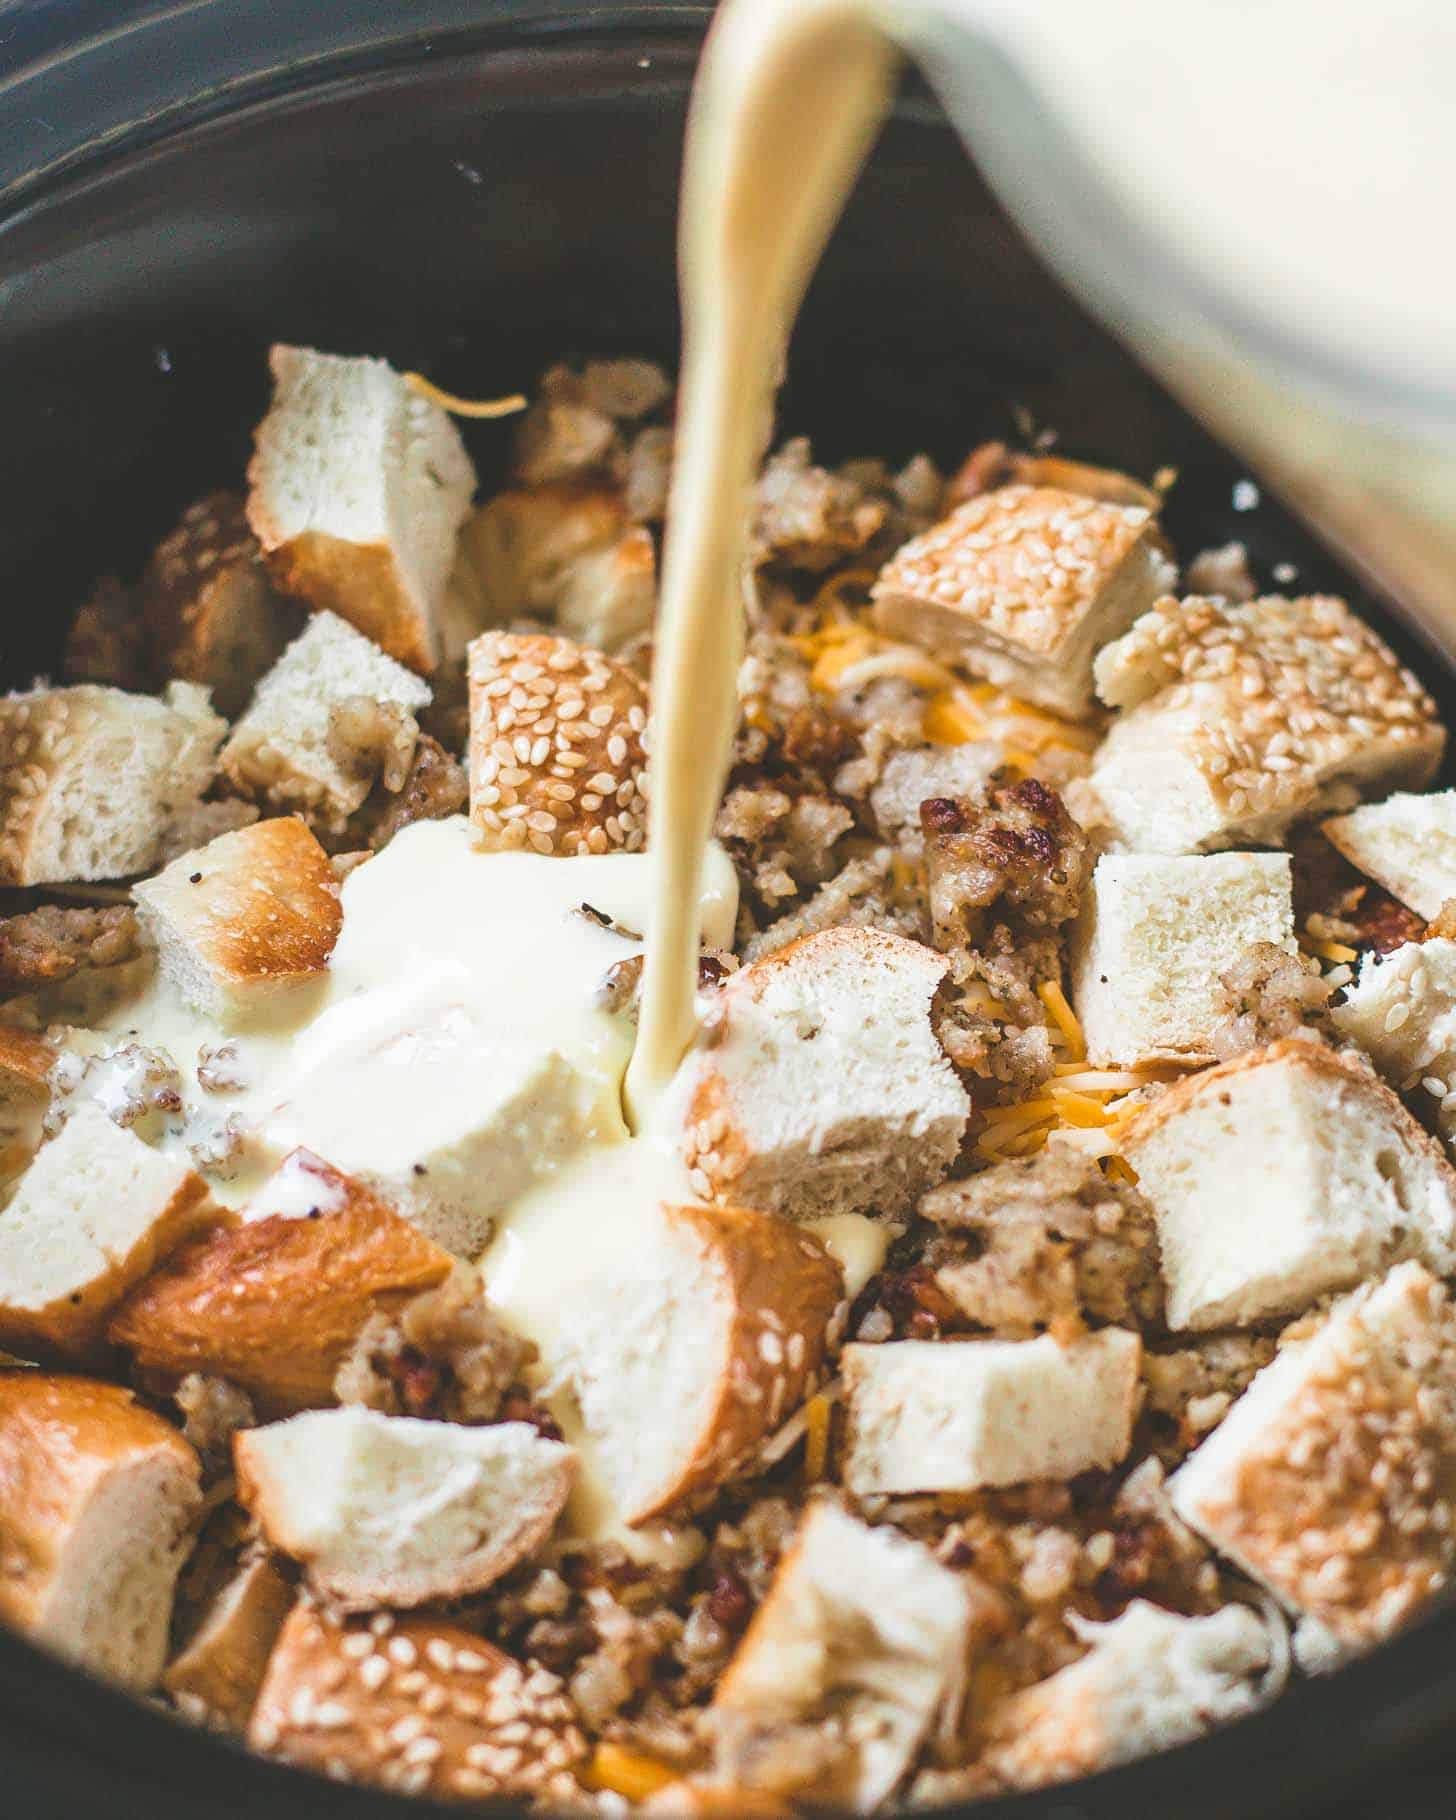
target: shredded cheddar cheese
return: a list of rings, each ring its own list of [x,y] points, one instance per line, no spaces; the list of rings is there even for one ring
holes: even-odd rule
[[[1059,983],[1048,980],[1038,987],[1038,995],[1064,1039],[1072,1060],[1084,1060],[1086,1055],[1085,1038],[1080,1024]]]
[[[643,1800],[669,1784],[680,1779],[680,1772],[655,1758],[610,1742],[602,1742],[597,1745],[584,1776],[587,1785],[594,1790],[613,1793],[632,1801]]]
[[[832,1413],[830,1399],[821,1393],[810,1398],[806,1407],[806,1437],[804,1467],[806,1480],[811,1483],[816,1482],[824,1477],[828,1462],[831,1418]]]
[[[474,419],[492,420],[518,413],[527,407],[527,398],[519,393],[492,400],[474,401],[463,399],[438,387],[418,373],[409,372],[403,375],[405,383],[415,392],[453,415]]]

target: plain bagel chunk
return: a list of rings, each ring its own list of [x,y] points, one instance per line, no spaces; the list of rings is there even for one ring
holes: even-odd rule
[[[186,1715],[216,1728],[237,1732],[245,1730],[280,1630],[294,1601],[294,1591],[269,1555],[260,1551],[247,1558],[214,1598],[183,1649],[170,1661],[162,1678],[162,1686]]]
[[[564,638],[493,631],[474,639],[468,648],[470,813],[487,850],[530,849],[549,857],[639,851],[645,839],[646,813],[642,789],[648,692],[636,674],[597,651]]]
[[[58,1135],[41,1147],[10,1202],[0,1213],[0,1343],[23,1357],[58,1354],[82,1360],[98,1351],[110,1309],[171,1250],[219,1215],[202,1178],[177,1156],[154,1149],[91,1103],[75,1109]]]
[[[954,655],[967,668],[1034,702],[1075,718],[1092,706],[1092,662],[1099,647],[1120,636],[1171,585],[1176,573],[1163,552],[1155,516],[1144,506],[1109,503],[1052,487],[1013,484],[988,491],[958,507],[948,518],[903,546],[886,565],[874,587],[874,621],[881,630]]]
[[[355,1406],[301,1414],[279,1423],[240,1432],[233,1440],[239,1500],[255,1518],[270,1545],[302,1563],[310,1584],[340,1611],[413,1606],[479,1593],[540,1547],[554,1527],[571,1488],[576,1466],[575,1452],[520,1421],[477,1427],[380,1414]]]
[[[387,1613],[345,1624],[301,1600],[288,1618],[273,1653],[248,1733],[252,1746],[338,1780],[367,1784],[440,1801],[479,1801],[494,1796],[527,1796],[574,1806],[583,1793],[571,1770],[583,1764],[588,1748],[561,1682],[539,1664],[522,1664],[461,1625],[433,1617],[395,1618]]]
[[[1290,1038],[1179,1082],[1136,1116],[1121,1145],[1154,1212],[1168,1289],[1168,1324],[1175,1329],[1236,1325],[1297,1312],[1327,1292],[1350,1287],[1404,1257],[1417,1256],[1442,1275],[1456,1269],[1456,1175],[1435,1141],[1364,1061],[1314,1042]]]
[[[1450,790],[1419,795],[1395,794],[1382,803],[1361,806],[1347,814],[1328,819],[1321,825],[1324,835],[1353,865],[1427,920],[1438,918],[1445,902],[1456,897],[1456,791]]]
[[[58,689],[41,688],[0,698],[0,884],[12,886],[125,878],[155,865],[175,816],[193,805],[214,776],[225,723],[209,708],[207,691],[189,683],[172,683],[161,699],[88,684]]]
[[[1035,1788],[1088,1775],[1179,1745],[1259,1708],[1269,1696],[1263,1688],[1271,1661],[1270,1628],[1247,1606],[1231,1604],[1207,1616],[1184,1617],[1136,1599],[1118,1618],[1106,1625],[1072,1621],[1091,1651],[1077,1662],[1004,1701],[995,1710],[978,1767],[995,1788]]]
[[[545,1363],[554,1377],[568,1382],[618,1508],[628,1523],[647,1522],[734,1475],[813,1387],[823,1367],[828,1323],[844,1294],[841,1273],[819,1241],[766,1214],[743,1209],[663,1205],[655,1233],[587,1282]]]
[[[417,392],[383,360],[341,357],[279,344],[270,351],[274,390],[271,408],[255,432],[255,451],[249,467],[248,519],[275,582],[282,590],[348,620],[394,658],[423,673],[433,669],[440,656],[436,622],[454,558],[456,535],[475,490],[475,472],[449,414]]]
[[[1419,1264],[1409,1262],[1339,1303],[1310,1338],[1287,1344],[1256,1377],[1220,1425],[1169,1482],[1169,1495],[1179,1516],[1304,1620],[1302,1643],[1314,1658],[1368,1645],[1392,1634],[1449,1582],[1456,1552],[1456,1317],[1448,1292]]]
[[[23,1371],[0,1374],[0,1537],[4,1538],[6,1570],[0,1577],[0,1618],[59,1653],[141,1692],[153,1688],[162,1669],[176,1582],[201,1505],[197,1454],[170,1425],[136,1404],[130,1392],[109,1383]]]
[[[1048,1335],[1022,1341],[983,1340],[954,1343],[911,1340],[846,1346],[842,1355],[842,1376],[848,1407],[848,1454],[844,1482],[855,1495],[962,1492],[1046,1479],[1067,1479],[1087,1470],[1112,1468],[1127,1454],[1137,1402],[1141,1343],[1135,1332],[1109,1327],[1062,1344]]]
[[[811,1507],[718,1688],[715,1710],[768,1725],[836,1716],[855,1745],[830,1786],[813,1786],[814,1804],[847,1806],[864,1813],[878,1806],[896,1787],[941,1710],[958,1696],[968,1669],[971,1622],[969,1594],[961,1577],[938,1563],[926,1547],[887,1528],[870,1528],[831,1503]]]
[[[0,1184],[12,1180],[30,1162],[41,1140],[44,1115],[50,1099],[50,1072],[58,1055],[53,1043],[17,1025],[0,1023]]]
[[[138,910],[158,949],[162,972],[185,1001],[227,1029],[271,1008],[288,990],[322,976],[342,926],[339,884],[326,853],[299,817],[280,817],[231,831],[176,859],[159,874],[133,888]]]
[[[1215,598],[1163,599],[1096,659],[1097,692],[1108,705],[1122,709],[1095,755],[1090,783],[1116,843],[1134,852],[1177,853],[1279,843],[1293,820],[1399,787],[1421,788],[1436,771],[1446,739],[1432,700],[1377,635],[1337,597],[1268,597],[1242,603]]]
[[[254,1198],[241,1225],[216,1230],[182,1247],[135,1289],[110,1322],[109,1337],[146,1369],[178,1377],[195,1370],[227,1379],[249,1392],[267,1411],[289,1411],[332,1403],[334,1374],[370,1315],[393,1312],[413,1296],[444,1281],[454,1260],[369,1190],[304,1150],[291,1154]]]
[[[422,708],[431,701],[431,688],[335,613],[319,611],[261,680],[245,713],[236,724],[221,754],[221,769],[238,790],[280,808],[301,810],[319,825],[339,833],[366,798],[373,780],[367,771],[344,761],[335,738],[335,711],[364,698],[402,716]]]
[[[920,943],[870,928],[844,927],[807,935],[734,974],[719,993],[686,1119],[683,1150],[696,1190],[706,1197],[757,1207],[795,1219],[867,1210],[896,1215],[941,1179],[957,1154],[970,1112],[970,1103],[931,1026],[930,1002],[950,963]]]

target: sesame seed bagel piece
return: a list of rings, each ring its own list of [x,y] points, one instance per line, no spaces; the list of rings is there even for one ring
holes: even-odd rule
[[[529,849],[550,857],[639,850],[645,841],[646,811],[643,788],[647,690],[635,673],[593,649],[549,635],[489,631],[472,641],[468,652],[470,703],[470,813],[488,850]]]
[[[974,497],[929,531],[905,544],[883,569],[873,590],[875,623],[882,631],[951,653],[970,669],[1040,704],[1074,717],[1085,714],[1093,702],[1092,666],[1097,647],[1123,634],[1173,580],[1173,571],[1162,552],[1156,518],[1145,506],[1105,502],[1055,487],[1012,484]]]
[[[343,924],[339,882],[325,851],[300,818],[285,815],[226,832],[176,859],[160,873],[133,888],[139,914],[158,948],[162,973],[188,1003],[229,1028],[274,1005],[282,993],[323,975]]]
[[[142,1692],[153,1688],[162,1669],[177,1575],[191,1545],[193,1524],[201,1507],[197,1454],[172,1426],[138,1404],[126,1388],[85,1378],[18,1371],[0,1373],[0,1531],[7,1569],[0,1577],[0,1619],[75,1662]]]
[[[241,712],[257,680],[276,660],[301,622],[301,609],[274,593],[239,495],[222,490],[193,503],[154,552],[139,592],[155,672],[209,686],[219,711],[230,718]]]
[[[301,1601],[289,1616],[274,1650],[247,1735],[252,1747],[338,1780],[373,1784],[405,1794],[458,1802],[507,1795],[578,1802],[583,1791],[571,1772],[584,1761],[588,1749],[560,1680],[538,1665],[524,1665],[462,1626],[431,1617],[395,1618],[389,1613],[343,1623]]]
[[[718,997],[685,1121],[683,1152],[698,1194],[757,1207],[794,1219],[868,1210],[891,1214],[907,1209],[946,1173],[957,1153],[970,1111],[969,1100],[939,1044],[929,1017],[932,998],[950,965],[944,956],[917,942],[869,927],[837,927],[799,938],[730,977]]]
[[[644,1523],[731,1478],[813,1387],[822,1371],[828,1323],[845,1294],[840,1270],[818,1240],[768,1215],[739,1207],[660,1206],[656,1235],[645,1234],[633,1256],[615,1260],[583,1308],[562,1354],[547,1361],[554,1375],[570,1383],[615,1501],[627,1522]]]
[[[196,1371],[226,1378],[249,1392],[269,1415],[332,1403],[334,1375],[362,1327],[374,1312],[390,1312],[446,1279],[454,1260],[365,1187],[301,1148],[290,1155],[255,1197],[241,1225],[208,1233],[181,1248],[134,1289],[112,1318],[108,1336],[146,1369],[176,1376]]]
[[[1435,774],[1446,740],[1432,700],[1377,635],[1338,597],[1265,597],[1246,602],[1200,597],[1162,599],[1095,662],[1098,694],[1121,712],[1095,755],[1090,782],[1115,841],[1130,851],[1176,853],[1252,844],[1277,845],[1294,819],[1398,788],[1421,789]]]
[[[481,1592],[543,1545],[558,1520],[576,1475],[575,1450],[543,1437],[527,1422],[505,1422],[481,1426],[389,1416],[356,1405],[310,1412],[236,1434],[233,1442],[239,1501],[253,1516],[270,1545],[302,1563],[310,1586],[339,1611],[419,1606]]]

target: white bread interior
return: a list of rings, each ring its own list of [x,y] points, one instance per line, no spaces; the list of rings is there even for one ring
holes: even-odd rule
[[[181,855],[157,875],[136,885],[133,895],[141,917],[158,950],[162,972],[185,1001],[225,1029],[232,1029],[276,1005],[281,995],[322,976],[342,926],[338,879],[322,847],[300,818],[280,816],[221,834],[205,846]]]
[[[1181,1082],[1137,1116],[1122,1146],[1155,1213],[1168,1292],[1168,1323],[1173,1329],[1208,1328],[1296,1312],[1331,1290],[1348,1288],[1403,1257],[1418,1256],[1444,1275],[1456,1267],[1456,1177],[1438,1146],[1366,1064],[1317,1043],[1287,1039]]]
[[[430,687],[334,612],[319,611],[258,684],[248,708],[233,729],[220,757],[223,771],[237,788],[278,808],[304,810],[321,824],[339,830],[364,800],[371,780],[347,768],[329,747],[330,717],[335,705],[359,695],[414,711],[431,701]]]
[[[1138,1598],[1110,1624],[1072,1622],[1091,1648],[1080,1660],[1010,1698],[996,1712],[981,1764],[1001,1787],[1034,1788],[1092,1774],[1179,1745],[1257,1709],[1268,1697],[1263,1691],[1271,1661],[1269,1625],[1246,1606],[1231,1604],[1207,1616],[1184,1617]]]
[[[1456,790],[1420,794],[1398,793],[1377,804],[1367,804],[1323,822],[1322,829],[1328,839],[1355,866],[1428,921],[1437,918],[1445,901],[1456,897]]]
[[[1213,1060],[1212,1035],[1223,1011],[1218,980],[1254,942],[1272,943],[1295,954],[1291,859],[1284,853],[1227,853],[1203,856],[1105,855],[1097,862],[1073,935],[1071,967],[1074,1000],[1092,1066],[1127,1067],[1154,1061],[1204,1062]]]
[[[935,1035],[930,1016],[931,999],[949,967],[944,955],[897,935],[859,926],[806,935],[735,973],[722,988],[700,1060],[685,1125],[684,1152],[696,1190],[707,1197],[758,1207],[796,1220],[850,1212],[899,1213],[943,1176],[956,1155],[970,1112],[969,1100]]]
[[[140,1692],[150,1691],[162,1670],[175,1587],[201,1505],[197,1456],[178,1433],[117,1386],[85,1379],[13,1371],[0,1376],[0,1535],[5,1536],[8,1570],[0,1580],[0,1617],[62,1655]]]
[[[213,779],[225,723],[211,710],[206,689],[174,681],[161,699],[89,684],[57,689],[40,688],[0,698],[0,884],[21,885],[125,878],[155,864],[174,817],[191,806]]]
[[[871,1528],[827,1502],[811,1507],[720,1684],[713,1703],[720,1711],[776,1722],[837,1716],[857,1744],[844,1782],[812,1789],[814,1801],[867,1813],[891,1795],[940,1712],[960,1697],[967,1669],[971,1614],[963,1579],[938,1563],[926,1547],[888,1528]]]
[[[269,354],[274,386],[271,408],[255,432],[255,451],[249,469],[248,520],[277,586],[348,620],[399,661],[427,674],[440,659],[436,622],[454,558],[456,535],[475,489],[475,472],[451,417],[380,359],[342,357],[279,344]]]
[[[1456,1317],[1448,1292],[1420,1264],[1409,1261],[1339,1303],[1311,1337],[1285,1344],[1168,1484],[1176,1514],[1329,1641],[1332,1655],[1380,1640],[1402,1625],[1448,1582],[1456,1554]]]
[[[58,1135],[42,1146],[7,1206],[0,1213],[0,1343],[22,1356],[59,1354],[82,1359],[96,1351],[110,1310],[166,1253],[215,1215],[205,1182],[180,1157],[154,1149],[91,1103],[79,1104]]]
[[[1127,1454],[1137,1402],[1141,1343],[1135,1332],[1109,1327],[1062,1344],[1048,1335],[1022,1341],[987,1340],[952,1343],[912,1340],[846,1346],[842,1355],[842,1376],[848,1408],[846,1484],[855,1495],[961,1492],[1044,1479],[1066,1479],[1086,1470],[1110,1468]]]
[[[478,1427],[381,1415],[358,1405],[303,1414],[236,1435],[234,1445],[239,1499],[254,1516],[271,1546],[301,1562],[312,1586],[340,1610],[415,1606],[481,1591],[542,1545],[565,1504],[576,1468],[573,1450],[518,1421]]]

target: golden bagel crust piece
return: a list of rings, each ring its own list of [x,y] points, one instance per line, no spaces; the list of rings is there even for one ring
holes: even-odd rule
[[[489,631],[469,645],[470,735],[470,814],[489,850],[528,849],[551,857],[638,851],[645,841],[646,809],[642,788],[648,691],[636,674],[593,649],[550,635]]]
[[[696,1444],[675,1481],[645,1507],[632,1511],[630,1521],[642,1523],[731,1477],[821,1379],[829,1321],[845,1295],[841,1271],[817,1239],[757,1211],[733,1207],[676,1206],[663,1209],[669,1221],[692,1230],[724,1265],[733,1309],[725,1347],[726,1364]]]
[[[1011,484],[971,498],[940,523],[903,546],[882,570],[873,590],[875,623],[883,632],[955,654],[971,669],[1038,703],[1075,716],[1092,706],[1092,662],[1097,646],[1121,635],[1171,581],[1173,572],[1161,554],[1156,518],[1145,506],[1104,502],[1059,487]]]
[[[1309,1339],[1287,1344],[1254,1380],[1222,1423],[1169,1482],[1170,1497],[1180,1517],[1291,1608],[1345,1648],[1368,1646],[1393,1633],[1450,1580],[1456,1548],[1456,1314],[1444,1286],[1413,1261],[1342,1301]]]
[[[92,1379],[19,1371],[0,1374],[0,1536],[4,1537],[5,1573],[0,1576],[0,1618],[62,1654],[142,1692],[154,1686],[163,1664],[175,1582],[200,1505],[198,1456],[174,1428],[137,1404],[129,1390]]]
[[[272,1413],[331,1404],[335,1373],[367,1319],[376,1312],[390,1312],[447,1277],[454,1260],[376,1195],[302,1148],[292,1153],[257,1194],[243,1223],[205,1235],[177,1252],[131,1293],[110,1322],[109,1337],[145,1368],[180,1376],[195,1370],[225,1378],[246,1390]]]
[[[342,1624],[301,1601],[284,1624],[248,1731],[252,1747],[341,1781],[359,1782],[439,1801],[474,1801],[496,1796],[534,1796],[546,1801],[577,1801],[583,1792],[572,1771],[584,1763],[587,1745],[560,1680],[538,1665],[524,1665],[460,1625],[431,1617],[394,1618],[388,1613]]]
[[[50,1096],[49,1074],[58,1052],[48,1040],[17,1026],[0,1024],[0,1183],[10,1179],[27,1165],[41,1141],[41,1121]]]
[[[134,887],[139,912],[158,946],[162,969],[192,1005],[230,1025],[266,1007],[278,993],[322,975],[343,925],[339,882],[325,851],[300,818],[288,816],[261,821],[223,834],[173,861],[160,874]]]
[[[1097,691],[1107,705],[1122,709],[1095,757],[1090,782],[1115,839],[1131,851],[1172,853],[1278,842],[1294,818],[1400,788],[1421,789],[1435,773],[1446,741],[1434,702],[1373,630],[1336,596],[1264,597],[1248,601],[1163,597],[1096,660]]]
[[[154,552],[141,586],[141,608],[156,672],[209,686],[219,711],[230,718],[241,712],[257,680],[277,659],[299,624],[300,609],[274,594],[257,543],[248,526],[242,496],[221,490],[194,502]]]
[[[0,1344],[23,1357],[91,1358],[100,1350],[109,1311],[161,1259],[196,1230],[220,1217],[202,1177],[176,1156],[162,1153],[114,1122],[99,1106],[84,1104],[72,1113],[60,1133],[42,1146],[0,1217]]]
[[[197,1721],[234,1732],[245,1730],[279,1633],[294,1601],[293,1589],[268,1554],[258,1553],[245,1561],[212,1601],[195,1632],[165,1670],[161,1684],[183,1713]]]

